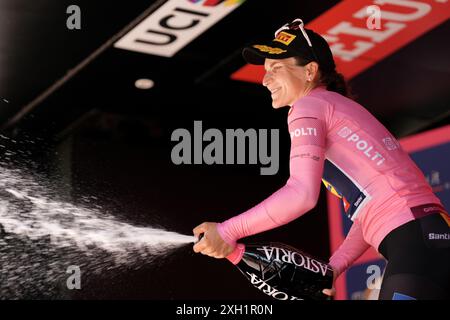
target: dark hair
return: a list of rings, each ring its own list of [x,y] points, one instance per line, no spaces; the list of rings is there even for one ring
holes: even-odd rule
[[[326,86],[327,90],[336,92],[340,94],[349,98],[353,98],[352,93],[351,95],[351,90],[343,75],[337,72],[335,69],[331,71],[325,71],[321,69],[319,63],[319,72],[320,76],[319,83]],[[311,62],[311,60],[306,60],[301,57],[297,56],[295,58],[298,65],[300,66],[304,66]]]

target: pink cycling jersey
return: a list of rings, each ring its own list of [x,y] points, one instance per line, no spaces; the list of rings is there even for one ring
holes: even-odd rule
[[[245,212],[230,219],[218,224],[218,232],[225,241],[234,246],[239,239],[283,225],[301,216],[316,205],[319,196],[321,180],[328,190],[342,199],[344,209],[353,224],[345,240],[330,259],[330,264],[339,274],[352,264],[370,246],[377,248],[383,239],[390,231],[415,218],[410,208],[430,203],[441,204],[426,181],[422,173],[385,127],[363,107],[354,101],[337,93],[328,91],[323,87],[318,87],[300,99],[291,107],[288,117],[288,126],[291,139],[290,164],[290,176],[285,185],[262,202]],[[234,252],[227,258],[236,264],[242,253],[242,246],[237,246]]]

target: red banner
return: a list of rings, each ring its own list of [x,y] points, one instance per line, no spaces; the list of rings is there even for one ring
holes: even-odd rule
[[[418,1],[408,0],[344,0],[308,24],[307,27],[322,35],[328,42],[335,58],[338,71],[343,74],[347,79],[351,79],[435,27],[446,21],[450,16],[450,5],[447,0],[422,0]],[[260,83],[264,75],[264,68],[260,66],[247,65],[231,75],[231,79]]]

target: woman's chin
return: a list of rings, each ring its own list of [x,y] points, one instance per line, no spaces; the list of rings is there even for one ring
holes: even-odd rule
[[[272,107],[275,109],[277,109],[281,107],[279,101],[275,100],[277,99],[272,99]]]
[[[278,109],[286,106],[285,104],[281,104],[274,101],[273,100],[272,105],[273,109]]]

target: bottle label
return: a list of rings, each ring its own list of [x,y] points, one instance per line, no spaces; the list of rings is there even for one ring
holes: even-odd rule
[[[323,300],[328,297],[321,292],[325,288],[331,288],[333,279],[333,270],[329,265],[297,249],[281,243],[250,244],[245,245],[245,251],[240,262],[236,265],[241,272],[245,275],[253,286],[265,294],[277,300]]]
[[[307,256],[302,255],[301,253],[292,251],[286,249],[270,246],[264,246],[256,250],[262,251],[267,259],[267,260],[271,261],[282,262],[286,263],[293,264],[298,267],[301,267],[310,271],[314,273],[321,273],[325,277],[328,269],[328,265]]]
[[[264,293],[278,300],[304,300],[297,297],[288,295],[287,293],[281,291],[274,288],[267,283],[262,279],[253,273],[246,272],[249,277],[251,284],[258,289]]]

